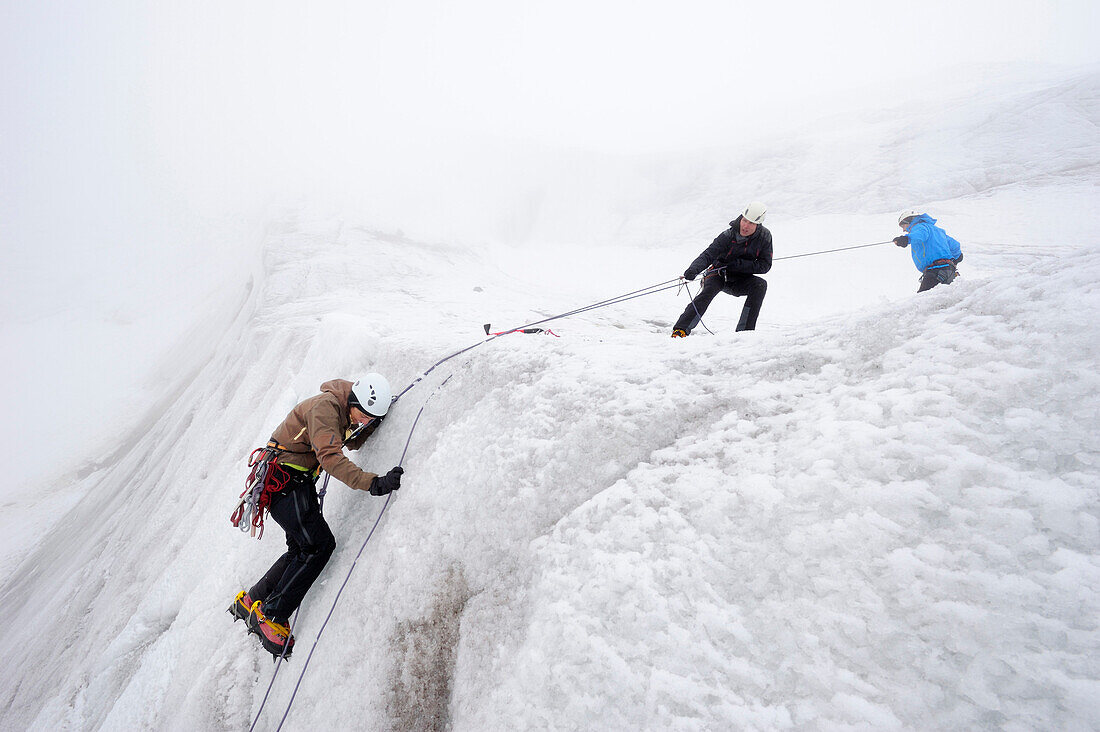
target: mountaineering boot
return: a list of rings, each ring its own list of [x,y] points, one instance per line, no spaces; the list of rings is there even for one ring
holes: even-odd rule
[[[262,601],[256,601],[252,606],[247,620],[250,631],[258,635],[263,648],[277,658],[281,656],[285,658],[289,658],[293,649],[294,639],[288,626],[268,619],[262,614]]]
[[[247,591],[242,591],[237,594],[233,603],[226,611],[234,616],[234,623],[238,620],[247,620],[249,616],[253,602]]]
[[[688,333],[681,329],[673,329],[671,336],[673,338],[682,338],[687,337]]]

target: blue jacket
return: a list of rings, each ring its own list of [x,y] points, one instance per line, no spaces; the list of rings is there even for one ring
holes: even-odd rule
[[[924,213],[915,218],[907,233],[913,262],[918,270],[923,272],[931,266],[935,261],[947,259],[956,260],[961,257],[961,246],[959,242],[948,235],[942,228],[935,226],[936,220]]]

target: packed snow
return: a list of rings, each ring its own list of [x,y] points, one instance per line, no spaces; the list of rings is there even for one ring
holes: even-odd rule
[[[596,179],[589,190],[611,212],[583,242],[553,214],[581,193],[551,187],[521,227],[539,247],[439,244],[384,230],[347,212],[294,211],[270,222],[252,277],[222,292],[215,329],[195,328],[173,352],[184,366],[146,414],[114,429],[115,448],[37,494],[6,498],[0,584],[0,727],[7,729],[224,729],[276,729],[295,691],[286,729],[1095,729],[1100,727],[1100,375],[1100,260],[1093,218],[1100,181],[1100,75],[1089,73],[1011,95],[962,100],[918,116],[903,108],[874,118],[836,119],[828,129],[695,161],[672,183],[617,197]],[[353,459],[375,473],[397,464],[408,445],[403,486],[389,503],[331,484],[324,510],[340,545],[296,621],[297,648],[264,698],[275,669],[268,654],[225,612],[235,593],[253,583],[282,550],[282,533],[272,522],[261,542],[232,529],[228,519],[246,476],[245,458],[297,402],[316,393],[322,380],[385,372],[398,390],[424,376],[396,404],[383,427]],[[742,300],[720,295],[690,339],[667,337],[689,293],[672,290],[545,324],[555,333],[483,339],[482,323],[514,328],[677,276],[751,197],[767,201],[777,258],[887,240],[896,234],[895,210],[922,205],[964,246],[960,280],[920,295],[908,253],[889,245],[775,262],[757,332],[734,333]],[[635,161],[641,176],[670,168],[664,161]],[[355,560],[384,504],[380,527]]]

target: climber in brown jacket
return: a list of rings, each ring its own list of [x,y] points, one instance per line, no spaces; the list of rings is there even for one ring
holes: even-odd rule
[[[353,489],[369,491],[378,475],[360,469],[343,454],[343,447],[357,450],[374,431],[385,414],[385,409],[380,416],[368,413],[361,406],[351,406],[349,401],[353,391],[353,382],[341,379],[334,379],[321,384],[321,393],[298,404],[275,430],[271,438],[277,445],[278,455],[274,460],[279,464],[309,473],[321,469]],[[365,424],[366,428],[349,442],[345,443],[346,434],[353,424]],[[385,406],[388,410],[389,392],[387,387]]]
[[[275,655],[288,655],[293,644],[288,622],[336,548],[336,541],[322,514],[315,484],[321,469],[352,488],[380,497],[400,488],[402,467],[394,467],[384,477],[362,470],[345,456],[342,448],[358,449],[379,425],[389,409],[392,393],[386,378],[372,372],[354,383],[337,378],[321,384],[321,393],[296,405],[273,433],[268,447],[276,452],[268,471],[268,481],[274,481],[269,507],[270,515],[286,532],[287,550],[251,589],[239,593],[229,611],[237,618],[245,619],[250,630],[258,635],[264,648]],[[351,438],[356,427],[364,428]]]

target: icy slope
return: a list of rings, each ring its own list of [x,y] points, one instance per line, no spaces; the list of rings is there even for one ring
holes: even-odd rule
[[[628,386],[637,369],[623,368],[615,398],[597,400],[643,434],[650,453],[640,464],[578,506],[530,546],[540,569],[523,604],[517,603],[519,647],[502,663],[490,701],[458,686],[455,717],[471,730],[507,718],[525,718],[536,728],[579,726],[616,729],[725,728],[866,724],[873,727],[958,728],[1014,724],[1024,728],[1070,728],[1096,725],[1097,547],[1097,377],[1089,365],[1097,358],[1098,257],[1042,268],[1018,288],[967,285],[847,324],[826,324],[792,336],[690,342],[691,356],[657,355],[652,376]]]
[[[289,728],[620,729],[712,729],[811,726],[1066,728],[1096,726],[1100,548],[1097,518],[1099,256],[1029,257],[1030,271],[1013,280],[972,277],[925,295],[806,326],[674,341],[640,322],[671,305],[642,302],[561,325],[562,338],[513,336],[495,340],[445,364],[407,395],[359,460],[370,470],[395,464],[419,406],[427,404],[406,459],[407,478],[360,561],[308,669],[289,719]],[[387,239],[337,222],[312,222],[271,237],[265,278],[210,363],[120,460],[85,479],[85,498],[49,532],[3,588],[4,728],[241,729],[257,711],[273,666],[223,609],[281,551],[277,528],[259,543],[233,531],[226,520],[244,474],[242,460],[291,406],[329,376],[381,368],[402,386],[442,355],[472,342],[470,312],[522,310],[540,273],[499,271],[475,254]],[[335,485],[325,506],[340,547],[298,619],[299,655],[281,672],[259,728],[275,728],[317,632],[382,502]],[[587,301],[565,286],[539,299],[556,312]]]
[[[208,364],[165,397],[73,486],[34,504],[4,546],[21,560],[0,565],[0,728],[243,729],[257,712],[273,667],[223,608],[280,553],[278,528],[258,543],[230,529],[227,518],[245,476],[244,459],[293,405],[331,377],[381,369],[401,388],[442,356],[479,340],[480,324],[518,325],[679,274],[724,222],[730,200],[754,189],[758,171],[775,170],[774,193],[800,182],[789,200],[773,203],[777,256],[888,238],[896,231],[885,209],[910,204],[875,192],[905,160],[923,159],[932,167],[895,193],[925,195],[967,252],[960,282],[918,297],[908,255],[890,246],[776,264],[758,333],[732,334],[740,300],[717,299],[705,320],[719,334],[672,342],[666,334],[686,295],[667,293],[554,324],[563,338],[508,336],[449,361],[408,394],[357,461],[370,470],[388,469],[399,458],[418,408],[426,407],[408,452],[406,481],[357,567],[299,690],[289,728],[702,729],[863,726],[919,728],[1091,728],[1100,726],[1098,472],[1098,261],[1090,212],[1096,197],[1096,158],[1096,76],[1008,116],[964,109],[967,130],[996,130],[961,150],[917,125],[918,156],[888,116],[861,126],[882,154],[862,158],[863,171],[838,182],[827,173],[831,144],[763,152],[760,165],[674,193],[663,187],[649,220],[618,211],[622,248],[514,250],[433,246],[359,227],[350,219],[289,219],[271,231],[249,297],[210,353],[207,339],[185,339],[186,362]],[[335,485],[325,507],[340,546],[298,619],[299,655],[282,671],[258,728],[274,729],[314,639],[382,502]],[[1039,131],[1066,144],[1018,148]],[[987,163],[1010,166],[993,186],[981,170]],[[1015,181],[1021,159],[1040,175]],[[861,129],[837,133],[852,146]]]

